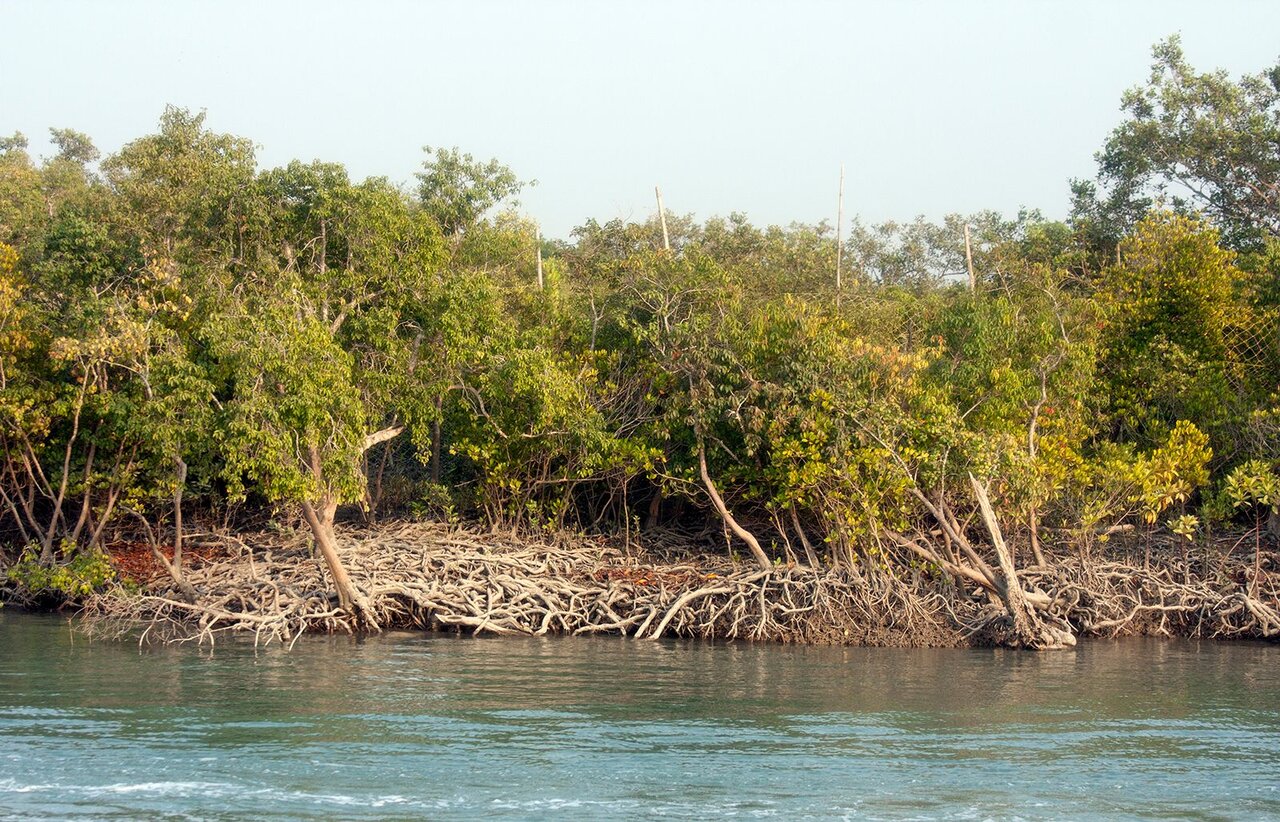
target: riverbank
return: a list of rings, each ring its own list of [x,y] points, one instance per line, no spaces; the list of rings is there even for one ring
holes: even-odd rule
[[[141,631],[151,639],[213,641],[225,633],[251,633],[260,643],[289,642],[306,633],[351,633],[395,629],[464,631],[480,635],[612,634],[635,638],[690,637],[794,643],[905,646],[1019,645],[1005,600],[963,567],[922,561],[859,565],[816,571],[793,563],[765,571],[695,547],[687,538],[649,538],[643,546],[581,536],[545,542],[470,531],[431,523],[398,523],[339,532],[342,560],[367,603],[363,620],[342,609],[326,578],[324,566],[303,534],[261,533],[199,542],[185,576],[196,596],[186,597],[136,549],[118,548],[111,559],[130,584],[114,586],[79,603],[88,626],[95,632],[120,635]],[[1226,543],[1187,550],[1165,543],[1139,549],[1110,542],[1104,552],[1048,554],[1046,565],[1012,572],[1036,619],[1065,646],[1079,638],[1139,635],[1275,640],[1280,637],[1280,582],[1274,553],[1264,552],[1255,584],[1253,554]]]

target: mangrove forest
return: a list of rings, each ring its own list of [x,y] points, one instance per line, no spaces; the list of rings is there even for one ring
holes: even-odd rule
[[[260,169],[252,139],[209,130],[203,113],[170,106],[155,130],[105,156],[78,130],[53,128],[56,156],[34,158],[22,134],[0,139],[0,596],[12,606],[77,609],[95,629],[210,641],[228,631],[284,642],[304,633],[430,628],[497,634],[590,633],[834,643],[1064,647],[1081,637],[1136,634],[1276,639],[1280,623],[1280,65],[1240,79],[1191,67],[1175,37],[1156,45],[1150,78],[1124,93],[1115,129],[1098,149],[1096,178],[1072,181],[1066,220],[988,212],[891,223],[755,225],[743,213],[701,220],[663,209],[643,221],[586,221],[566,239],[547,238],[517,204],[528,182],[504,164],[433,146],[410,182],[352,178],[341,163],[314,161]]]

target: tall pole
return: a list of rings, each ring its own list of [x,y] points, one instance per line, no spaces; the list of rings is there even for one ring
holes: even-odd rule
[[[659,187],[655,185],[655,191],[663,236],[663,246],[664,250],[669,251],[670,249],[668,229],[665,214],[661,192]]]
[[[541,291],[544,287],[543,262],[541,248],[541,239],[540,228],[535,228],[537,274],[537,279],[538,289]]]
[[[976,291],[976,277],[973,262],[970,238],[970,231],[969,226],[965,223],[964,229],[965,249],[970,291]]]
[[[844,182],[844,165],[841,163],[839,181],[838,210],[836,229],[836,239],[835,283],[837,291],[841,288],[842,282],[841,271],[842,253],[843,202]]]

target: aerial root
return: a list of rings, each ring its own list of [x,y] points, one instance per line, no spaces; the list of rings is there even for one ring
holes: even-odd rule
[[[1206,574],[1193,567],[1199,563],[1174,555],[1165,555],[1149,568],[1118,561],[1084,561],[1075,556],[1060,560],[1050,568],[1028,569],[1019,576],[1048,596],[1045,612],[1072,625],[1083,635],[1114,636],[1134,634],[1232,639],[1280,639],[1280,576],[1264,573],[1253,595],[1247,580],[1252,573],[1252,558],[1222,556],[1220,567]]]
[[[958,644],[963,638],[948,616],[944,598],[888,575],[876,574],[873,586],[859,576],[786,565],[762,572],[717,556],[626,551],[590,539],[571,543],[519,542],[427,524],[403,524],[370,531],[342,533],[340,552],[353,581],[364,595],[374,621],[387,629],[452,629],[494,635],[613,634],[648,639],[670,636],[795,642],[912,645]],[[358,633],[360,627],[330,593],[322,562],[311,556],[304,542],[262,535],[247,540],[256,545],[250,562],[239,549],[188,570],[186,575],[199,594],[193,604],[173,595],[162,577],[134,596],[117,591],[95,596],[84,605],[92,630],[123,635],[145,624],[147,638],[208,643],[227,632],[247,633],[263,644],[292,641],[302,633]]]
[[[611,634],[647,639],[677,637],[874,645],[1010,644],[1008,615],[971,578],[921,561],[915,549],[841,570],[817,570],[791,565],[763,571],[711,555],[676,552],[622,550],[597,540],[525,542],[451,529],[443,525],[409,523],[341,534],[341,555],[375,622],[386,629],[442,629],[494,635]],[[214,642],[222,633],[246,633],[262,644],[294,642],[303,633],[361,633],[361,623],[343,610],[330,590],[322,562],[311,555],[304,539],[259,535],[246,539],[254,548],[238,547],[188,570],[187,577],[199,595],[193,604],[176,595],[161,577],[136,594],[115,591],[95,596],[84,605],[92,631],[120,635],[141,631],[143,640]],[[1200,579],[1172,557],[1149,569],[1114,561],[1089,561],[1070,556],[1016,572],[1048,646],[1070,644],[1065,638],[1135,634],[1280,639],[1277,574],[1262,578],[1254,596],[1239,581],[1253,563],[1227,563],[1209,579]],[[918,550],[929,537],[915,535]]]

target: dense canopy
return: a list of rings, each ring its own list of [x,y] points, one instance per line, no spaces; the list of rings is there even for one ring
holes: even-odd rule
[[[566,242],[541,239],[535,224],[507,206],[523,184],[508,167],[449,149],[431,149],[413,187],[350,178],[341,163],[313,162],[259,170],[251,139],[208,131],[202,114],[168,108],[155,131],[101,159],[88,136],[54,128],[57,156],[37,161],[19,134],[0,142],[0,536],[13,563],[9,574],[70,593],[109,574],[98,552],[116,528],[142,528],[175,546],[169,570],[181,583],[184,521],[306,523],[327,562],[344,607],[359,613],[362,599],[334,552],[335,518],[399,516],[480,520],[496,528],[625,532],[673,522],[722,526],[730,549],[762,564],[797,561],[824,566],[903,561],[900,534],[958,527],[979,509],[969,477],[980,478],[1014,539],[1038,552],[1043,529],[1069,533],[1086,546],[1117,523],[1193,534],[1215,523],[1280,509],[1280,250],[1277,184],[1277,70],[1238,81],[1191,71],[1173,40],[1158,46],[1151,82],[1124,95],[1126,118],[1100,152],[1100,185],[1079,183],[1071,222],[989,213],[855,228],[838,249],[829,225],[756,226],[740,214],[703,221],[668,213],[669,251],[659,221],[586,223]],[[846,274],[839,291],[833,275],[838,252]]]

